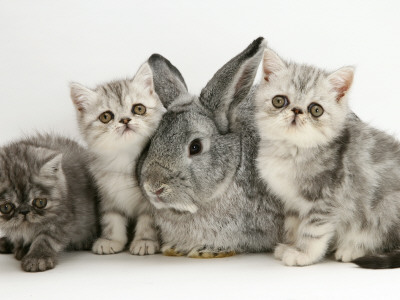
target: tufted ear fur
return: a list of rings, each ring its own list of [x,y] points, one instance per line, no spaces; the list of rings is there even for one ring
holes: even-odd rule
[[[70,93],[71,99],[74,105],[79,112],[85,112],[88,107],[96,98],[96,92],[78,83],[74,82],[70,83]]]
[[[169,60],[158,54],[152,54],[148,60],[148,63],[153,72],[153,80],[155,91],[158,95],[161,101],[166,108],[177,98],[183,95],[188,93],[187,87],[185,82],[181,74],[177,68],[171,64]]]
[[[285,69],[286,67],[285,63],[282,60],[273,50],[269,49],[265,49],[263,59],[263,74],[264,80],[268,82],[270,78],[271,75],[275,74],[280,71]]]
[[[252,42],[246,49],[227,63],[221,68],[220,68],[202,91],[200,97],[201,104],[212,112],[218,129],[222,133],[227,133],[229,130],[229,125],[231,117],[230,114],[235,106],[247,96],[254,81],[262,56],[264,48],[263,38],[261,37]]]
[[[153,73],[148,63],[149,62],[146,62],[142,64],[132,80],[132,84],[137,87],[151,95],[153,95],[154,91]]]
[[[63,154],[59,153],[59,152],[42,147],[38,147],[30,146],[28,149],[36,158],[40,166],[38,176],[45,178],[50,178],[54,179],[59,177],[62,172],[62,162]]]
[[[62,154],[59,154],[57,155],[44,164],[40,170],[40,176],[43,177],[58,177],[58,173],[61,171],[62,159]]]
[[[352,84],[354,75],[354,67],[348,66],[341,68],[334,72],[329,75],[328,79],[330,83],[332,85],[332,89],[337,93],[337,95],[336,99],[338,103],[346,94],[349,90]]]

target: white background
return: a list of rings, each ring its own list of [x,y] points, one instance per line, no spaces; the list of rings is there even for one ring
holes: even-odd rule
[[[0,1],[0,145],[35,131],[51,131],[79,139],[73,107],[69,98],[68,82],[76,81],[92,87],[101,82],[133,75],[141,63],[154,51],[164,55],[181,71],[191,92],[198,93],[216,70],[260,35],[267,39],[269,46],[285,58],[317,65],[332,70],[345,65],[355,65],[357,69],[351,96],[351,107],[362,119],[399,137],[400,129],[399,71],[400,67],[400,6],[397,1],[268,1],[85,1]],[[399,270],[370,271],[357,268],[351,264],[341,264],[329,260],[316,266],[297,268],[284,267],[269,254],[246,255],[216,260],[198,260],[157,256],[147,257],[135,257],[125,254],[103,257],[85,253],[64,254],[57,269],[39,274],[26,274],[21,271],[18,263],[9,255],[0,255],[0,276],[1,298],[8,299],[114,298],[119,299],[264,299],[268,296],[273,299],[382,298],[398,298]]]

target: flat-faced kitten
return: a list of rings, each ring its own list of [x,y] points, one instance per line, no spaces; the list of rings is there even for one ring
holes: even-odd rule
[[[16,258],[22,261],[22,269],[29,272],[43,271],[54,268],[58,253],[66,249],[90,249],[97,236],[96,190],[87,165],[87,152],[75,142],[65,138],[43,135],[15,142],[0,148],[0,231],[6,236],[0,239],[0,253],[14,252]]]
[[[131,253],[137,255],[154,254],[159,248],[158,236],[153,221],[150,204],[143,196],[134,173],[135,167],[139,156],[155,130],[165,110],[154,89],[152,71],[147,61],[141,67],[133,79],[114,81],[99,86],[94,89],[90,89],[76,83],[71,84],[71,97],[76,108],[79,126],[82,134],[88,145],[92,160],[90,165],[91,171],[96,180],[101,196],[100,207],[102,231],[101,238],[93,245],[93,252],[99,254],[112,254],[122,251],[128,241],[127,226],[132,219],[136,219],[136,226],[135,235],[129,249]]]
[[[369,126],[357,118],[348,107],[347,93],[352,83],[354,69],[346,66],[332,73],[310,66],[285,62],[269,49],[264,52],[263,69],[263,78],[259,86],[256,98],[257,112],[256,117],[261,140],[258,158],[258,166],[263,178],[274,192],[283,200],[286,213],[286,243],[278,246],[274,255],[288,265],[302,266],[315,263],[321,260],[329,250],[333,250],[337,260],[348,262],[360,258],[355,262],[362,266],[371,268],[400,266],[400,253],[395,253],[378,256],[363,257],[397,249],[400,245],[400,145],[394,138]]]

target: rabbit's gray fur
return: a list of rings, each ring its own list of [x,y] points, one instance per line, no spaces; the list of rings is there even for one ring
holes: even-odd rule
[[[138,169],[143,190],[156,208],[156,222],[160,230],[164,254],[185,255],[196,257],[219,257],[241,252],[256,252],[272,250],[281,237],[283,222],[282,208],[280,202],[267,191],[267,187],[260,179],[255,164],[259,139],[254,124],[254,111],[251,100],[254,94],[251,87],[264,50],[263,38],[259,38],[220,69],[209,82],[198,97],[188,94],[184,80],[178,70],[160,55],[153,55],[149,62],[153,70],[155,88],[168,111],[164,116]],[[189,156],[189,144],[196,139],[202,140],[203,150],[200,154]],[[171,92],[177,98],[171,102]]]

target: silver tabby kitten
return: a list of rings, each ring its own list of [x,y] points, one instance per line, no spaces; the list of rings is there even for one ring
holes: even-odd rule
[[[296,266],[309,265],[320,261],[328,251],[333,250],[337,260],[347,262],[359,259],[355,262],[364,267],[377,268],[400,266],[399,254],[393,253],[387,255],[363,257],[400,248],[400,145],[394,138],[369,126],[357,118],[349,108],[347,95],[352,83],[354,71],[352,67],[344,67],[332,73],[310,66],[285,62],[269,48],[264,54],[263,65],[263,75],[256,98],[257,113],[256,117],[261,140],[258,158],[258,166],[263,178],[274,192],[283,200],[286,214],[285,226],[287,243],[278,245],[274,254],[287,265]]]
[[[58,253],[65,249],[90,249],[93,242],[97,237],[96,191],[87,166],[87,152],[75,142],[65,138],[43,135],[15,142],[0,148],[0,231],[6,236],[0,239],[0,253],[14,252],[17,259],[22,261],[22,269],[30,272],[43,271],[54,268]]]
[[[135,168],[138,157],[154,132],[165,110],[154,90],[152,71],[147,62],[142,65],[133,79],[114,81],[99,86],[94,89],[90,89],[76,83],[71,84],[71,98],[76,108],[79,126],[82,134],[88,145],[92,160],[90,166],[91,171],[97,182],[101,195],[100,208],[102,231],[101,238],[93,245],[93,252],[99,254],[112,254],[122,251],[128,241],[127,226],[130,220],[135,219],[136,225],[135,236],[129,248],[130,252],[137,255],[154,254],[159,248],[157,233],[154,227],[150,204],[143,196],[138,184],[136,176],[132,172]]]

